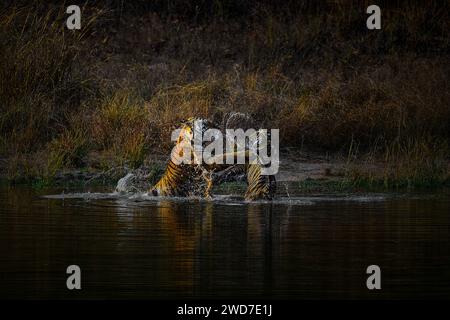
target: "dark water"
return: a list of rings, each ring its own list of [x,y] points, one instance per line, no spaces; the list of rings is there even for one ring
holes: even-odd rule
[[[59,199],[42,198],[44,194],[60,194],[61,190],[34,191],[29,188],[1,187],[0,195],[0,298],[146,298],[231,297],[316,299],[321,298],[450,298],[450,203],[447,195],[405,196],[385,195],[343,197],[339,196],[297,197],[289,201],[249,204],[227,198],[214,202],[193,200],[189,201],[154,200],[139,196],[133,198],[96,195]],[[69,291],[66,287],[66,267],[72,264],[80,265],[82,272],[82,291]],[[366,286],[366,267],[373,264],[380,265],[382,290],[369,291]]]

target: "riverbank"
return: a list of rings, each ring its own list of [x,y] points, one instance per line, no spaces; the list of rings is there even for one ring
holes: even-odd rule
[[[371,158],[367,156],[356,159],[339,155],[330,155],[326,153],[305,153],[295,152],[297,154],[281,153],[279,172],[276,176],[279,194],[288,195],[290,191],[306,193],[315,192],[323,193],[328,192],[393,191],[413,191],[436,190],[450,187],[450,162],[443,162],[434,167],[425,167],[425,163],[421,164],[423,168],[408,168],[405,163],[392,164]],[[7,184],[28,184],[36,188],[53,187],[88,187],[101,185],[115,187],[119,179],[132,172],[137,177],[136,188],[142,191],[148,190],[162,175],[168,158],[160,155],[144,160],[145,164],[136,168],[129,165],[118,165],[113,162],[109,165],[103,163],[104,167],[98,166],[96,161],[91,160],[90,165],[82,168],[67,168],[56,171],[51,177],[28,170],[21,169],[12,175],[4,169],[8,167],[5,159],[0,160],[0,180]],[[221,193],[230,193],[245,191],[245,182],[231,182],[216,186],[215,189]],[[397,168],[402,165],[402,171]]]
[[[133,4],[110,1],[108,6],[95,2],[83,8],[83,29],[69,33],[63,26],[66,18],[65,7],[54,3],[35,3],[17,2],[0,5],[0,36],[10,41],[0,44],[0,141],[1,175],[10,181],[37,181],[43,183],[72,180],[102,180],[105,172],[118,168],[136,169],[145,166],[159,172],[171,149],[170,132],[187,118],[193,116],[211,119],[220,125],[231,111],[250,113],[260,128],[280,128],[280,143],[287,159],[279,180],[328,180],[339,179],[396,188],[434,187],[448,180],[450,106],[448,12],[446,5],[426,1],[413,4],[406,10],[397,4],[383,4],[383,28],[379,32],[365,28],[365,8],[363,2],[310,1],[282,6],[263,1],[254,3],[216,2],[229,5],[219,7],[194,4],[178,6],[176,0],[160,6],[138,1]]]

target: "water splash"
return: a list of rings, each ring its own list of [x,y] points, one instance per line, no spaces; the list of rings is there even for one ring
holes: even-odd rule
[[[113,193],[93,193],[89,192],[65,193],[44,196],[44,198],[51,199],[79,199],[88,201],[93,200],[118,200],[131,203],[140,202],[157,202],[161,201],[182,202],[211,202],[223,205],[267,204],[298,205],[310,205],[322,202],[338,201],[369,202],[385,201],[388,195],[382,194],[367,194],[363,195],[359,194],[346,194],[326,195],[322,194],[305,196],[293,196],[289,193],[288,186],[285,182],[286,196],[279,196],[273,200],[266,200],[246,201],[241,195],[227,194],[215,194],[211,197],[206,198],[195,194],[188,197],[173,197],[155,196],[147,192],[148,188],[148,176],[143,172],[135,171],[127,174],[119,179]]]
[[[125,188],[120,191],[115,191],[111,193],[98,193],[94,192],[76,193],[65,193],[42,196],[48,199],[77,199],[89,201],[94,200],[118,200],[131,203],[136,202],[157,202],[161,201],[178,202],[210,202],[222,205],[242,205],[265,204],[302,206],[303,205],[312,205],[327,202],[375,202],[386,201],[389,197],[385,195],[323,195],[279,197],[273,200],[266,200],[246,201],[242,196],[221,194],[215,195],[211,198],[207,198],[195,196],[187,197],[174,197],[154,196],[146,192],[125,192],[122,190],[128,190],[125,182]]]
[[[135,187],[136,179],[136,175],[132,173],[129,173],[125,176],[118,180],[115,190],[117,192],[122,193],[135,192],[139,190]]]

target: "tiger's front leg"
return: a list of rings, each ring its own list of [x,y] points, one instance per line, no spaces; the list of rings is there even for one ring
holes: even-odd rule
[[[276,191],[276,181],[274,175],[261,175],[261,165],[256,163],[256,164],[246,164],[247,184],[247,189],[245,195],[245,200],[250,201],[261,199],[268,200],[272,200],[275,195]]]

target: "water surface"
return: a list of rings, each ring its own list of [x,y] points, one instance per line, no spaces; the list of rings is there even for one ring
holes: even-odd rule
[[[0,187],[0,298],[137,298],[216,298],[227,297],[317,299],[388,298],[450,298],[450,203],[446,194],[410,195],[375,194],[335,195],[297,195],[272,202],[247,203],[234,196],[219,196],[215,202],[198,199],[158,199],[142,194],[119,195],[110,192],[114,188],[69,190],[55,189],[37,191],[27,187]],[[80,265],[82,272],[82,291],[66,290],[66,267],[72,264]],[[382,272],[382,290],[370,292],[366,286],[366,267],[373,264],[380,265]]]

